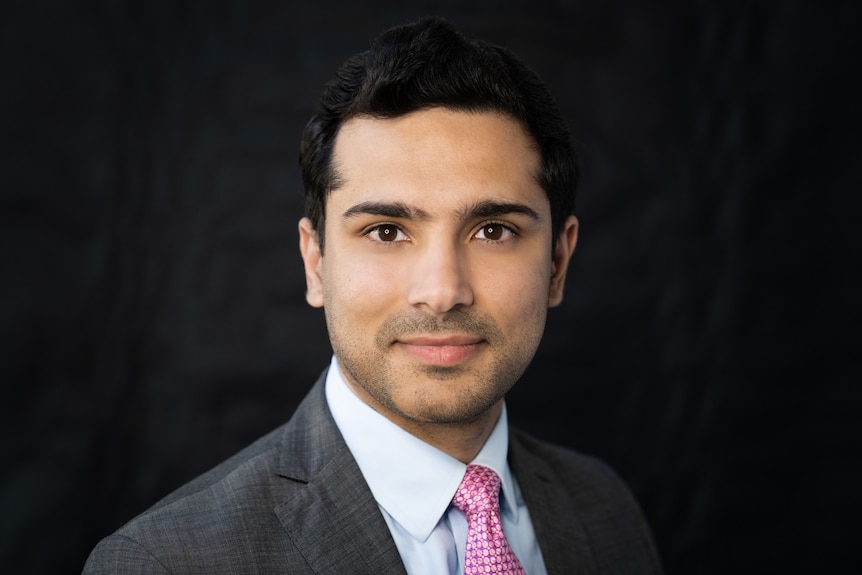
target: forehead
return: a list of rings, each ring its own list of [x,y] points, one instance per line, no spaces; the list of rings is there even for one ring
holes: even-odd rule
[[[364,199],[410,201],[439,203],[446,199],[454,201],[459,198],[466,202],[492,197],[499,199],[547,203],[547,199],[537,182],[540,160],[538,151],[520,123],[504,115],[493,112],[472,113],[441,108],[433,108],[390,119],[362,117],[350,119],[343,125],[336,138],[333,154],[333,163],[339,185],[332,193],[328,202],[341,203],[355,201],[359,195]]]

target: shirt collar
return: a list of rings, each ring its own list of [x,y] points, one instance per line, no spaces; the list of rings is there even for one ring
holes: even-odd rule
[[[417,540],[424,542],[447,510],[466,470],[463,463],[410,434],[370,407],[355,395],[344,380],[334,355],[326,379],[326,398],[334,419],[378,504]],[[506,459],[508,446],[508,430],[505,404],[500,418],[485,444],[472,463],[486,466],[492,469],[500,476],[502,485],[501,510],[517,521],[518,506],[516,488]]]

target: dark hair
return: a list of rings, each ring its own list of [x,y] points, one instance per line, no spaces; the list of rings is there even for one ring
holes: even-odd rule
[[[492,111],[505,114],[522,124],[537,145],[541,158],[541,169],[537,177],[550,202],[554,244],[567,216],[572,213],[578,173],[567,126],[551,95],[537,75],[506,49],[465,38],[447,22],[438,18],[427,18],[415,23],[391,28],[373,41],[369,50],[355,55],[348,59],[325,86],[315,114],[308,123],[303,133],[299,156],[305,192],[307,213],[319,235],[322,248],[326,198],[339,184],[332,162],[332,152],[337,132],[347,120],[357,117],[393,118],[424,109],[439,107],[472,112]]]

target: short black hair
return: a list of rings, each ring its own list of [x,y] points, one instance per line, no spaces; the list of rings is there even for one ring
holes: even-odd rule
[[[426,18],[414,23],[393,27],[374,39],[369,50],[355,55],[344,62],[324,88],[316,111],[303,132],[299,157],[305,193],[306,209],[323,248],[326,198],[339,184],[332,162],[334,142],[341,127],[347,120],[358,117],[395,118],[420,110],[438,107],[471,112],[495,112],[504,114],[521,123],[536,145],[542,159],[538,182],[547,195],[551,208],[554,245],[567,216],[573,212],[578,170],[568,128],[552,96],[539,77],[511,52],[501,47],[466,38],[441,18]]]

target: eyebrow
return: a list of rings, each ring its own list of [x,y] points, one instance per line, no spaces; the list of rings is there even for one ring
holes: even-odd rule
[[[424,210],[412,208],[406,204],[399,202],[391,203],[370,201],[368,202],[362,202],[351,207],[344,212],[342,218],[349,219],[357,217],[361,215],[374,215],[390,218],[428,220],[429,216]]]
[[[402,202],[392,202],[394,203],[369,201],[359,203],[347,209],[341,216],[345,219],[351,219],[363,215],[372,215],[390,218],[413,220],[427,220],[431,218],[425,210],[414,208]],[[541,217],[535,210],[524,204],[513,202],[506,202],[487,200],[482,201],[458,211],[457,216],[463,220],[479,219],[497,217],[513,214],[523,215],[535,221],[540,221]]]
[[[492,217],[498,217],[513,214],[518,214],[526,216],[535,221],[540,221],[541,217],[535,210],[524,204],[513,202],[506,202],[487,200],[476,203],[463,210],[458,214],[465,219],[480,219]]]

